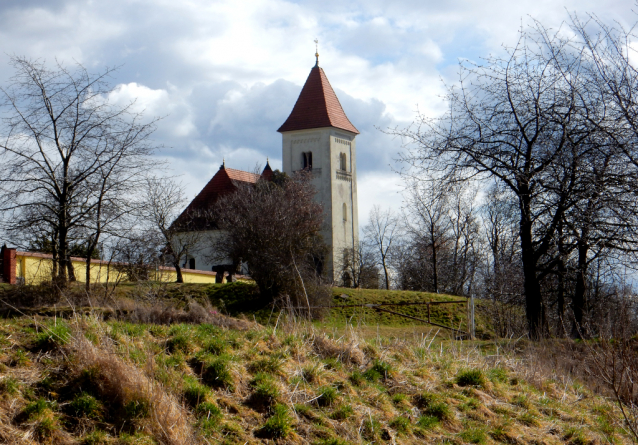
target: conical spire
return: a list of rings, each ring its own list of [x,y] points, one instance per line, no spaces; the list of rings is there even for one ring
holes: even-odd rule
[[[322,68],[317,65],[312,68],[290,115],[277,132],[283,132],[326,127],[336,127],[356,134],[360,134],[346,116],[344,111]]]

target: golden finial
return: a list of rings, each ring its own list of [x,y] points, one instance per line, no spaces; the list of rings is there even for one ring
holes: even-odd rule
[[[318,56],[319,58],[318,49],[318,41],[317,37],[314,41],[316,46],[316,54],[315,52],[316,60],[316,66],[318,66]]]

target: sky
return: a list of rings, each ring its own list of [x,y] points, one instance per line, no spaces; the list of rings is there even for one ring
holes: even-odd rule
[[[281,168],[281,135],[276,131],[288,116],[315,61],[315,39],[319,40],[320,63],[350,120],[361,133],[357,138],[357,165],[360,225],[365,224],[372,205],[400,210],[402,182],[397,172],[403,166],[395,163],[403,143],[382,131],[410,126],[418,112],[434,117],[446,108],[442,98],[446,86],[455,83],[459,61],[477,61],[516,43],[519,30],[533,19],[554,30],[573,13],[582,17],[591,12],[607,23],[618,22],[625,26],[636,18],[632,1],[554,0],[485,1],[451,0],[336,1],[228,0],[0,0],[0,84],[6,84],[12,73],[8,60],[14,55],[71,65],[78,62],[95,74],[114,66],[112,101],[124,104],[136,99],[135,106],[149,118],[162,117],[153,138],[160,148],[156,156],[166,160],[173,174],[178,176],[192,199],[225,161],[228,167],[250,171],[269,160],[272,168]]]

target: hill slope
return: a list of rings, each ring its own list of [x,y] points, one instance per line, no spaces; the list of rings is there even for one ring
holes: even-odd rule
[[[305,443],[337,445],[367,443],[511,443],[629,443],[615,407],[574,382],[546,380],[534,386],[524,380],[529,365],[503,355],[484,356],[472,343],[443,341],[430,337],[417,340],[362,339],[353,327],[341,338],[331,338],[313,326],[279,321],[277,328],[254,325],[243,331],[229,330],[209,324],[152,325],[102,321],[87,316],[67,322],[52,318],[0,319],[0,443],[169,444],[210,443]]]

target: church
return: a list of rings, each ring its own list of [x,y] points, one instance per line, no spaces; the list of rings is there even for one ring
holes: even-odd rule
[[[345,249],[354,249],[358,241],[358,220],[356,166],[356,137],[359,132],[347,117],[323,69],[319,66],[317,53],[316,62],[309,75],[289,116],[277,131],[282,134],[282,171],[290,176],[301,169],[312,172],[312,183],[317,192],[315,199],[323,205],[324,212],[323,239],[330,250],[324,261],[328,277],[336,281],[340,280],[338,269]],[[273,174],[268,162],[261,175],[226,167],[225,162],[213,177],[193,200],[180,216],[209,208],[224,194],[231,193],[243,184],[254,184],[261,178],[268,179]],[[190,249],[184,263],[184,268],[223,272],[233,263],[229,260],[211,260],[215,257],[210,250],[211,240],[224,235],[217,230],[211,230],[204,226],[198,227],[196,221],[191,230],[199,231],[202,236],[195,247]]]

